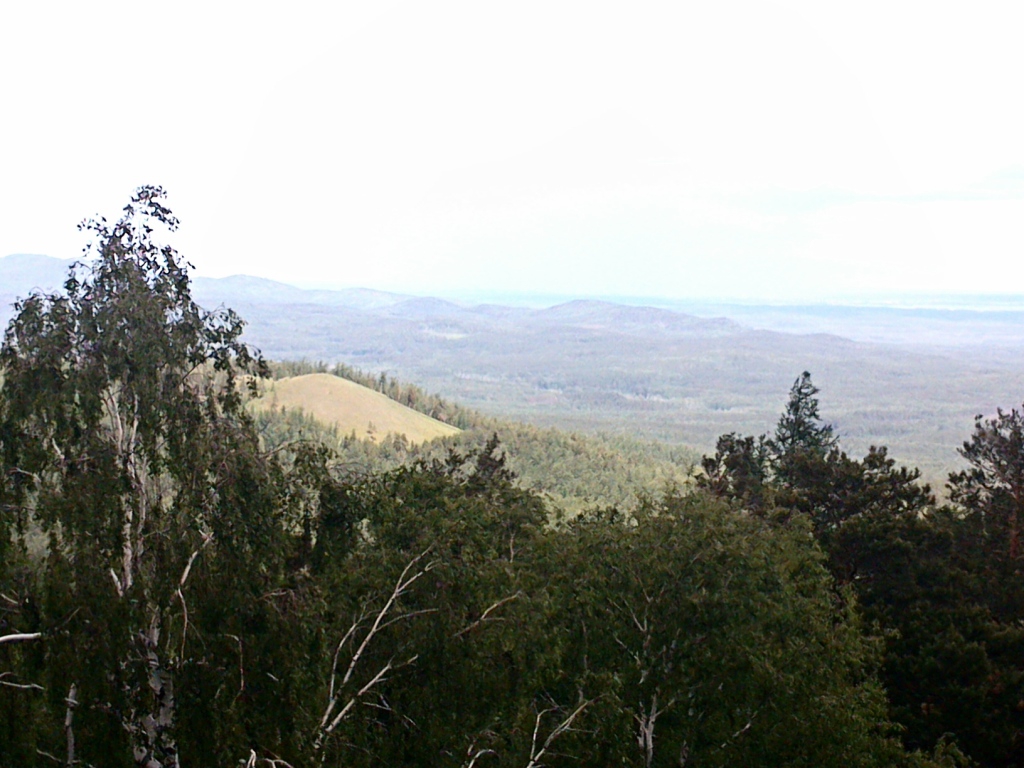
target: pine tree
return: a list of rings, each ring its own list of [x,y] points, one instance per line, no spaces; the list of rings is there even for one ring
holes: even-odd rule
[[[779,474],[787,480],[802,457],[808,456],[823,457],[838,445],[838,438],[834,435],[832,425],[821,422],[817,395],[820,390],[812,383],[810,373],[805,371],[794,381],[785,410],[780,418],[771,442]]]
[[[976,417],[974,432],[970,440],[965,442],[958,452],[971,466],[967,469],[950,475],[951,498],[971,513],[980,516],[986,527],[1001,533],[1006,538],[1006,550],[1011,560],[1020,557],[1020,528],[1024,510],[1024,413],[1013,408],[1008,413],[998,408],[996,418],[985,419],[980,415]]]

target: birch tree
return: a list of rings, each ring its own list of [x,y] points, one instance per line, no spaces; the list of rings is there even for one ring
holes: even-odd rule
[[[31,295],[17,304],[0,353],[4,375],[2,445],[8,512],[44,533],[48,545],[47,599],[56,614],[74,615],[65,629],[74,640],[65,644],[61,673],[74,692],[74,722],[121,743],[136,766],[176,766],[181,763],[176,738],[176,675],[188,658],[193,629],[188,595],[206,556],[214,549],[249,547],[257,526],[252,521],[242,524],[228,484],[238,480],[239,454],[254,447],[243,408],[243,391],[266,366],[239,340],[243,323],[231,310],[204,311],[191,298],[187,262],[161,239],[178,227],[159,187],[142,187],[114,225],[99,217],[80,226],[92,239],[59,293]]]
[[[618,763],[645,766],[818,765],[844,766],[884,764],[898,746],[877,732],[884,719],[885,700],[871,673],[876,647],[860,635],[854,617],[837,610],[822,558],[806,528],[776,527],[767,521],[710,503],[699,496],[669,495],[643,503],[629,515],[611,512],[593,512],[573,520],[558,550],[567,571],[562,577],[572,597],[565,610],[574,626],[570,643],[574,659],[565,668],[592,682],[591,692],[620,702],[613,712],[602,712],[603,727],[591,747],[610,742],[602,764]]]

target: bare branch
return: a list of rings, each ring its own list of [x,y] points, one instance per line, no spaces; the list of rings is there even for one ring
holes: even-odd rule
[[[32,641],[42,638],[42,633],[39,632],[35,633],[16,633],[0,636],[0,645],[7,643]]]
[[[467,761],[463,764],[462,768],[473,768],[481,757],[488,755],[495,755],[497,754],[495,750],[487,748],[476,750],[476,745],[474,741],[467,750]]]
[[[433,562],[427,564],[424,568],[409,576],[409,571],[429,552],[429,548],[409,562],[403,570],[390,597],[378,613],[373,625],[354,654],[341,684],[343,686],[348,683],[364,651],[375,635],[380,631],[383,621],[395,603],[411,586],[417,580],[434,567]]]
[[[78,704],[77,697],[77,685],[72,682],[66,700],[66,713],[64,726],[65,728],[67,757],[66,762],[67,768],[73,768],[75,761],[75,740],[73,726],[74,711]]]
[[[490,613],[523,596],[521,591],[497,601],[487,608],[478,619],[467,626],[455,634],[452,638],[459,638],[492,619],[489,619]],[[501,618],[492,620],[499,621]]]
[[[410,611],[399,615],[381,624],[379,630],[382,630],[391,625],[418,616],[432,614],[438,612],[438,609],[422,609],[414,611]]]
[[[10,672],[4,672],[0,674],[0,685],[16,689],[25,690],[34,690],[45,691],[45,688],[37,684],[31,683],[21,684],[2,679],[14,674]]]
[[[367,616],[365,610],[355,619],[339,642],[333,655],[328,702],[318,728],[319,733],[314,744],[314,750],[321,749],[326,738],[347,716],[358,701],[376,686],[385,680],[388,673],[396,668],[391,659],[335,714],[340,698],[340,691],[350,683],[367,648],[378,634],[392,624],[434,611],[434,608],[391,615],[396,603],[411,587],[418,580],[436,566],[433,560],[415,571],[417,566],[433,547],[429,547],[408,562],[399,576],[389,597],[377,612],[372,624],[353,654],[339,684],[337,680],[340,653],[349,641],[355,642],[355,637]],[[399,666],[411,665],[419,656],[414,656]]]
[[[189,576],[192,567],[197,557],[209,544],[212,540],[212,534],[208,533],[203,535],[202,544],[191,554],[180,578],[178,587],[176,593],[182,606],[183,614],[183,623],[181,644],[179,658],[184,659],[186,639],[189,621],[188,607],[182,591]]]
[[[0,685],[16,689],[25,690],[36,690],[45,692],[45,688],[37,684],[19,684],[6,681],[0,680]]]
[[[333,656],[332,669],[329,687],[329,702],[332,702],[321,723],[321,727],[326,723],[335,700],[335,690],[337,666],[340,653],[347,642],[355,633],[361,625],[366,615],[362,613],[353,622],[340,641]]]
[[[204,533],[202,544],[192,553],[183,572],[179,582],[179,588],[184,587],[185,584],[190,574],[191,569],[195,560],[205,547],[211,542],[213,537],[211,533]]]
[[[119,598],[123,598],[124,594],[124,591],[120,580],[113,568],[111,567],[109,571],[114,583]]]
[[[634,716],[639,728],[637,736],[637,742],[645,757],[645,766],[648,768],[652,765],[654,757],[654,743],[655,727],[658,717],[673,706],[676,700],[674,696],[664,707],[658,708],[658,691],[656,690],[652,695],[649,709],[645,710],[641,704],[641,710],[644,714]]]
[[[747,723],[740,729],[736,732],[725,742],[720,745],[719,749],[723,750],[730,746],[737,738],[751,729],[753,722],[760,710],[754,711]]]
[[[25,470],[18,467],[13,467],[11,470],[13,473],[29,477],[34,481],[37,486],[41,486],[43,484],[40,476],[36,473]]]
[[[748,731],[752,726],[753,718],[747,722],[748,723],[735,733],[732,736],[730,740],[734,740],[744,733]]]
[[[245,689],[244,656],[244,650],[242,642],[240,638],[233,634],[225,634],[224,636],[235,640],[239,648],[239,664],[240,684],[238,693],[235,697],[241,696]],[[271,678],[277,681],[272,675]]]
[[[543,744],[538,750],[538,740],[541,722],[544,715],[557,711],[556,707],[539,711],[536,716],[530,755],[530,761],[525,768],[540,768],[543,764],[541,760],[548,751],[553,742],[559,737],[570,730],[573,722],[594,700],[584,700],[549,733]]]
[[[387,679],[386,674],[396,668],[393,664],[391,659],[382,669],[354,695],[349,700],[345,705],[338,713],[327,727],[323,729],[322,735],[325,736],[331,733],[344,719],[359,700],[374,687]],[[408,661],[398,666],[406,666],[415,662],[419,655],[411,657]]]

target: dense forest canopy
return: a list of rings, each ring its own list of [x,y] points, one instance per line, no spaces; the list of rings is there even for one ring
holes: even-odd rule
[[[205,311],[192,299],[188,264],[161,240],[177,227],[158,187],[141,188],[117,223],[91,222],[90,259],[72,270],[62,292],[30,295],[17,304],[0,353],[0,765],[491,766],[1024,766],[1024,589],[1021,585],[1019,530],[1024,494],[1024,416],[1016,409],[979,421],[961,453],[970,468],[950,478],[950,505],[940,505],[916,472],[897,466],[881,446],[853,459],[821,415],[810,374],[799,376],[772,435],[724,435],[692,482],[567,514],[517,478],[501,435],[434,453],[407,453],[353,473],[325,432],[277,441],[245,406],[249,391],[271,368],[240,340],[242,320],[229,310]],[[455,423],[472,415],[409,388],[405,393]],[[397,381],[376,384],[401,398]]]
[[[474,410],[455,405],[438,396],[383,374],[373,375],[343,364],[329,365],[322,362],[290,361],[268,363],[272,377],[280,379],[317,373],[330,373],[382,393],[400,404],[463,429],[458,435],[416,444],[401,434],[385,434],[374,440],[362,440],[316,418],[315,414],[297,408],[260,408],[255,414],[257,428],[268,448],[284,447],[295,441],[314,440],[332,447],[338,467],[349,473],[388,470],[406,464],[443,458],[452,450],[470,454],[483,448],[494,434],[499,434],[508,465],[517,474],[520,485],[539,493],[560,510],[572,514],[593,506],[630,505],[641,495],[687,484],[692,480],[692,470],[699,461],[699,454],[689,448],[610,434],[582,434],[489,417]]]

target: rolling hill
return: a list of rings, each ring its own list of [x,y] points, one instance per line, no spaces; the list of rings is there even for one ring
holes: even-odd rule
[[[1024,377],[1024,296],[913,309],[895,306],[777,306],[675,302],[659,306],[577,299],[546,307],[473,304],[369,290],[311,291],[255,277],[195,278],[194,295],[201,306],[232,306],[248,323],[244,337],[272,360],[340,362],[374,374],[386,373],[489,416],[589,434],[603,433],[691,446],[708,453],[722,433],[756,434],[772,429],[793,379],[807,369],[822,390],[822,416],[834,424],[849,451],[861,455],[872,445],[887,445],[898,460],[921,468],[929,479],[941,485],[948,471],[959,466],[958,446],[968,437],[974,416],[1020,404]],[[0,325],[10,317],[10,302],[30,288],[57,288],[68,262],[37,256],[0,257]]]
[[[334,426],[343,434],[355,433],[358,438],[377,441],[391,434],[402,434],[412,443],[420,443],[457,434],[460,430],[417,412],[357,383],[328,374],[315,373],[275,381],[267,386],[267,392],[253,404],[256,409],[276,408],[290,410],[299,410],[325,424]]]
[[[609,435],[587,435],[494,418],[455,406],[417,388],[391,379],[380,392],[370,388],[377,379],[352,369],[335,369],[331,372],[302,370],[320,366],[306,363],[280,363],[272,365],[272,375],[288,389],[301,390],[308,408],[270,408],[274,394],[265,397],[255,418],[266,448],[286,456],[295,441],[319,442],[333,451],[337,466],[352,477],[391,470],[423,461],[447,464],[455,456],[471,457],[497,436],[501,450],[521,486],[543,495],[555,509],[571,515],[592,507],[631,507],[641,495],[688,484],[700,455],[684,447]],[[386,438],[376,429],[372,439],[352,439],[353,430],[317,416],[330,411],[329,402],[371,394],[364,417],[374,408],[392,409],[378,399],[384,392],[388,398],[405,397],[406,401],[390,400],[391,405],[410,406],[417,414],[457,412],[462,430],[453,429],[437,439],[419,442],[405,438]],[[356,385],[356,390],[342,389],[343,398],[336,397],[339,389],[323,377],[338,378],[343,384]]]

